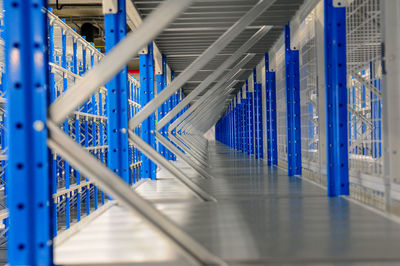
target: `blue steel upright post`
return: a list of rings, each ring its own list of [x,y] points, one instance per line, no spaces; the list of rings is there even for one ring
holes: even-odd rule
[[[288,25],[285,25],[285,29],[284,33],[285,39],[285,70],[287,110],[287,144],[288,176],[301,175],[302,170],[301,153],[301,138],[300,93],[299,64],[299,50],[292,50],[290,46],[290,29]]]
[[[242,110],[243,106],[241,96],[241,92],[239,91],[237,95],[238,103],[238,114],[237,118],[238,122],[237,124],[238,130],[238,149],[239,151],[243,151],[243,131],[242,126],[243,128],[242,117]]]
[[[154,98],[154,72],[153,49],[153,45],[152,43],[147,46],[147,53],[143,53],[139,55],[140,75],[140,105],[143,107]],[[143,121],[140,132],[141,138],[144,140],[155,149],[155,137],[154,133],[155,127],[155,115],[153,114]],[[149,178],[155,180],[156,178],[156,165],[149,158],[142,154],[142,178]]]
[[[67,53],[67,36],[62,30],[61,35],[61,44],[62,48],[61,63],[62,68],[66,69],[68,68]],[[70,226],[71,217],[70,212],[71,206],[70,193],[67,193],[65,201],[65,223],[67,230]],[[63,163],[64,171],[62,171],[64,176],[65,189],[70,189],[70,166],[68,161],[63,159]],[[64,130],[64,131],[68,136],[70,127],[69,122],[69,118],[67,118],[63,124]],[[68,85],[68,80],[66,75],[64,75],[63,78],[63,92],[67,91]],[[61,20],[65,23],[65,19]]]
[[[52,162],[50,167],[52,172],[51,176],[52,180],[52,185],[51,183],[52,189],[51,191],[54,195],[57,191],[57,154],[53,153],[51,162]],[[54,26],[49,24],[49,33],[48,31],[49,39],[49,63],[55,63],[54,52]],[[51,201],[52,211],[53,211],[52,220],[52,229],[53,237],[57,236],[57,212],[58,208],[57,206],[58,196]],[[49,104],[53,102],[56,98],[55,83],[55,74],[50,72],[49,87]],[[53,11],[49,8],[50,12]]]
[[[275,72],[269,71],[269,56],[267,52],[265,55],[265,71],[266,79],[265,77],[266,95],[266,120],[267,142],[267,163],[269,166],[278,165],[277,140],[277,122],[276,115],[277,117],[276,108],[276,87]]]
[[[172,106],[171,110],[176,107],[179,103],[179,97],[178,92],[175,92],[172,97]],[[171,124],[173,122],[177,119],[176,118],[175,116],[166,126],[167,126],[167,136],[168,134],[168,128]],[[174,162],[175,161],[177,160],[176,155],[171,152],[171,158]],[[175,75],[174,71],[171,71],[171,83],[174,80],[175,76]],[[177,147],[179,147],[174,143],[172,144]]]
[[[239,145],[239,139],[240,137],[239,132],[240,134],[239,127],[239,122],[238,115],[239,111],[238,94],[234,97],[235,104],[236,106],[234,110],[234,117],[235,129],[234,127],[235,133],[235,144],[234,149],[236,150],[240,150]]]
[[[247,122],[248,124],[247,111],[247,101],[248,101],[246,93],[246,87],[245,87],[241,89],[242,95],[242,116],[241,121],[242,127],[242,135],[243,151],[244,153],[248,153],[248,129]]]
[[[128,104],[127,81],[127,67],[125,66],[115,77],[106,84],[106,86],[108,93],[107,99],[108,121],[107,131],[108,139],[108,167],[122,178],[125,182],[129,183],[129,172],[128,135],[127,131],[128,125]],[[105,14],[105,20],[106,52],[109,52],[119,41],[125,37],[126,33],[126,19],[125,0],[118,0],[118,9],[116,14]]]
[[[255,132],[255,149],[254,147],[255,153],[255,158],[258,159],[263,158],[263,134],[262,113],[262,85],[258,83],[257,82],[257,74],[256,67],[253,71],[254,87],[254,120],[255,124],[254,128]],[[259,75],[262,73],[258,73]]]
[[[75,131],[75,141],[79,143],[81,142],[80,139],[80,120],[79,115],[76,115],[74,123]],[[76,204],[76,213],[77,221],[81,221],[81,193],[79,189],[77,193]],[[77,43],[75,40],[73,43],[73,73],[78,74],[77,55]],[[81,180],[80,174],[78,170],[75,170],[76,184],[79,185]],[[82,50],[83,57],[87,56],[86,55],[84,51],[85,49],[83,45],[81,46]],[[82,68],[84,69],[83,65]]]
[[[230,125],[230,130],[229,128],[230,134],[230,143],[231,141],[230,147],[233,148],[234,148],[234,125],[235,127],[234,120],[234,110],[235,104],[234,106],[234,102],[231,98],[231,102],[230,104],[231,106],[229,115]]]
[[[157,76],[157,83],[156,81],[157,87],[157,93],[161,93],[161,92],[167,85],[167,71],[166,56],[162,54],[162,74],[158,75]],[[165,102],[158,108],[157,119],[160,120],[164,117],[168,108],[167,104],[168,100]],[[164,158],[168,158],[167,153],[168,155],[168,150],[160,143],[158,143],[158,151]],[[166,137],[167,131],[167,126],[166,126],[162,128],[160,132],[162,136]]]
[[[164,116],[172,110],[173,99],[174,95],[173,95],[166,101],[165,106],[165,111]],[[171,160],[173,159],[172,153],[169,149],[165,148],[166,158],[166,159]],[[166,124],[164,132],[166,139],[168,135],[168,126],[171,124],[169,123]],[[171,76],[168,77],[168,71],[167,71],[165,76],[166,80],[165,87],[169,86],[168,85],[168,79],[171,79]],[[166,56],[165,58],[165,65],[166,63]]]
[[[333,7],[333,0],[324,0],[324,22],[325,26],[324,33],[325,59],[325,88],[326,92],[327,154],[327,192],[329,196],[349,195],[349,184],[348,151],[347,112],[347,94],[346,43],[346,7]]]
[[[8,265],[52,265],[52,233],[50,200],[51,196],[51,179],[49,171],[49,163],[50,159],[47,144],[47,130],[46,125],[49,76],[47,21],[47,14],[41,10],[47,7],[45,0],[34,0],[18,1],[4,1],[5,15],[5,60],[6,66],[5,85],[7,89],[7,106],[8,118],[7,122],[8,160],[7,206],[9,211],[8,250]]]
[[[248,148],[247,152],[250,156],[254,154],[254,129],[253,120],[254,122],[253,115],[253,99],[254,93],[250,91],[248,80],[246,80],[245,84],[246,88],[247,100],[247,111],[246,115],[247,125],[247,134],[248,134],[247,138],[248,144]]]

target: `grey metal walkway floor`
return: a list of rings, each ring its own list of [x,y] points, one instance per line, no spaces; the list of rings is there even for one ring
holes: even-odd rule
[[[214,253],[222,258],[231,265],[400,265],[400,225],[344,198],[327,198],[324,190],[313,184],[296,177],[289,177],[279,168],[269,169],[262,163],[237,152],[232,151],[223,146],[210,144],[209,153],[210,172],[216,178],[207,180],[198,177],[181,163],[177,163],[184,171],[191,175],[192,179],[218,199],[217,203],[202,203],[171,176],[161,171],[158,181],[145,181],[136,188],[139,193],[154,203],[156,207],[178,224],[188,233]],[[78,232],[56,245],[54,261],[58,264],[98,264],[189,265],[187,258],[154,232],[137,217],[121,206],[112,203],[98,217],[84,225]]]

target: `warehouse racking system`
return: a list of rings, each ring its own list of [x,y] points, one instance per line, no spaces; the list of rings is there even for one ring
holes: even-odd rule
[[[380,264],[397,265],[400,261],[396,246],[400,238],[400,170],[399,143],[400,11],[400,1],[367,0],[124,0],[3,0],[0,10],[0,148],[0,219],[2,223],[0,243],[0,260],[11,265],[91,264],[242,265],[310,264],[347,265]],[[83,24],[91,22],[98,31],[96,39],[84,35]]]

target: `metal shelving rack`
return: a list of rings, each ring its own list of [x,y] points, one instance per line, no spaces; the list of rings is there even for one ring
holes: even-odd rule
[[[92,44],[88,42],[74,30],[50,11],[45,11],[49,21],[49,41],[50,95],[50,101],[53,102],[102,59],[104,55]],[[108,196],[91,181],[72,167],[56,153],[52,153],[52,160],[53,182],[52,193],[54,213],[53,228],[54,236],[62,232],[89,215],[108,200]],[[106,164],[108,148],[107,141],[107,109],[106,105],[107,91],[103,86],[92,95],[90,99],[74,111],[61,126],[63,130],[101,162]],[[7,151],[5,138],[6,134],[5,113],[5,87],[2,81],[1,86],[1,109],[0,130],[1,153],[0,157],[1,165],[2,194],[5,193],[4,186],[6,182]],[[139,181],[142,176],[142,155],[134,145],[129,144],[129,181],[131,185]],[[129,96],[128,101],[129,106],[128,115],[131,119],[140,109],[140,83],[132,75],[128,75]],[[7,229],[8,212],[5,208],[5,194],[2,199],[2,212],[1,219]],[[3,47],[1,51],[1,72],[3,77],[4,70]],[[1,24],[3,28],[3,20],[1,16]],[[140,127],[136,130],[140,134]],[[1,40],[1,48],[4,40]]]
[[[164,0],[158,5],[141,1],[136,5],[146,11],[135,25],[135,29],[127,35],[126,12],[136,6],[124,6],[131,1],[118,0],[118,10],[105,14],[107,55],[103,55],[91,44],[46,9],[46,0],[24,1],[29,5],[22,5],[20,0],[6,1],[9,24],[5,27],[6,75],[2,75],[0,91],[0,161],[2,189],[8,201],[8,211],[1,212],[9,239],[10,264],[52,264],[52,238],[95,211],[109,199],[115,199],[194,261],[203,264],[226,265],[223,261],[132,189],[133,184],[144,178],[156,179],[156,165],[168,172],[202,203],[214,203],[219,199],[173,161],[180,160],[202,181],[215,180],[208,169],[209,157],[208,143],[203,136],[214,124],[216,140],[242,152],[258,164],[266,160],[268,165],[281,167],[293,181],[301,175],[326,186],[328,197],[349,196],[390,213],[400,213],[399,158],[398,124],[389,122],[399,121],[397,90],[399,76],[398,35],[388,36],[387,28],[393,30],[398,23],[399,3],[379,0],[323,0],[291,1],[243,0],[232,1],[235,15],[222,18],[192,18],[185,12],[192,7],[200,13],[205,2],[212,7],[224,7],[229,1]],[[127,74],[126,63],[139,54],[140,82]],[[168,36],[177,36],[180,42],[168,42]],[[300,12],[285,12],[289,4]],[[197,25],[197,32],[191,32],[187,25]],[[167,60],[181,70],[176,71],[167,65]],[[268,16],[276,9],[280,10],[277,16]],[[395,23],[389,23],[384,15],[388,15]],[[8,212],[14,223],[9,227]],[[202,30],[214,32],[205,37]],[[186,94],[183,98],[182,88],[186,83]],[[158,49],[158,45],[165,50],[163,55]]]

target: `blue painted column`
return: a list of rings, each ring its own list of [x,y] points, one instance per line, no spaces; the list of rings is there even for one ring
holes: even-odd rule
[[[267,151],[267,164],[271,166],[278,164],[277,141],[277,128],[276,97],[276,87],[275,72],[269,71],[269,56],[267,52],[265,55],[265,71],[266,79],[265,77],[266,85],[265,83],[266,91],[266,117]]]
[[[162,91],[164,82],[164,75],[162,74],[157,74],[156,77],[156,87],[157,93],[160,93]],[[162,116],[163,118],[163,113],[164,105],[162,105],[158,108],[157,113],[157,120],[161,120]],[[158,145],[157,150],[160,154],[164,156],[164,146],[160,143],[158,141],[157,147]],[[163,130],[162,128],[160,132],[162,136],[163,135]]]
[[[230,110],[231,106],[229,105],[228,107],[226,116],[225,121],[225,128],[226,142],[229,147],[230,145],[230,133],[229,135],[230,127]]]
[[[128,110],[127,75],[127,69],[125,66],[121,72],[106,84],[108,95],[106,102],[107,103],[108,117],[107,135],[108,145],[108,167],[122,178],[125,182],[129,183],[128,134],[127,130],[128,126]],[[105,14],[105,28],[106,52],[109,52],[119,41],[125,37],[126,33],[126,19],[125,0],[118,0],[118,12],[115,14]]]
[[[84,140],[84,147],[87,148],[89,147],[89,124],[88,117],[85,117],[83,133],[85,137]],[[86,194],[86,213],[89,214],[88,202],[88,198],[89,194],[87,193]],[[87,114],[88,112],[89,106],[88,108],[89,103],[87,103],[86,106],[86,110]],[[86,193],[87,191],[88,193],[87,187],[85,187]],[[86,178],[86,182],[90,179]]]
[[[52,189],[51,191],[54,195],[57,191],[57,156],[54,152],[52,155],[51,166]],[[53,214],[52,217],[52,234],[54,238],[57,234],[57,220],[58,212],[57,214],[58,206],[58,196],[51,201]],[[54,49],[54,27],[51,25],[49,25],[49,62],[54,63],[55,61],[54,54],[55,50]],[[49,95],[50,103],[54,102],[56,98],[55,78],[55,74],[50,72],[49,89],[50,87]]]
[[[133,146],[129,145],[128,150],[129,156],[129,184],[132,185],[133,185],[134,176],[135,176],[136,167],[130,167],[136,162],[134,159],[134,150]],[[128,85],[128,96],[130,101],[134,101],[135,102],[133,91],[133,88],[134,86],[132,82],[129,82]],[[128,108],[128,122],[134,115],[135,111],[133,110],[136,108],[129,103]]]
[[[104,123],[102,118],[99,123],[99,144],[100,146],[104,146]],[[99,93],[99,116],[103,116],[104,115],[103,108],[103,94],[100,90]],[[104,153],[105,153],[103,149],[102,150],[100,154],[100,160],[103,164],[105,158]],[[102,205],[104,204],[105,200],[105,195],[103,191],[101,193],[101,201]]]
[[[47,130],[46,126],[49,73],[48,56],[47,16],[41,9],[47,7],[45,0],[29,0],[25,1],[4,1],[5,15],[5,62],[6,66],[5,85],[7,89],[7,121],[8,163],[7,204],[9,213],[8,250],[8,265],[52,265],[52,224],[50,203],[51,197],[51,178],[49,170],[50,157],[47,146]]]
[[[329,196],[349,195],[349,183],[348,152],[347,111],[347,94],[346,85],[347,81],[346,56],[346,7],[334,7],[331,0],[324,0],[324,21],[325,27],[324,31],[325,61],[326,106],[327,136],[327,192]]]
[[[290,29],[287,24],[285,27],[285,59],[286,89],[287,111],[287,144],[288,176],[301,175],[302,166],[301,159],[301,138],[300,93],[299,66],[299,50],[291,50],[290,43]]]
[[[167,85],[167,71],[166,56],[162,54],[162,70],[163,74],[159,75],[157,75],[157,93],[161,93],[161,92]],[[167,105],[168,99],[167,102],[163,103],[158,109],[157,119],[160,120],[164,117],[167,109]],[[165,158],[167,158],[167,154],[168,152],[166,148],[160,143],[158,143],[158,152]],[[166,136],[167,126],[165,126],[160,130],[160,134],[165,137]]]
[[[229,116],[229,133],[230,143],[230,147],[233,148],[234,146],[234,122],[233,115],[234,107],[233,102],[231,102]]]
[[[153,45],[152,43],[148,45],[148,50],[147,54],[139,54],[140,76],[140,103],[143,108],[146,104],[154,98],[154,73],[153,50]],[[155,127],[155,115],[151,114],[142,124],[140,130],[140,134],[142,139],[144,140],[155,149],[155,137],[154,133]],[[149,158],[142,154],[142,178],[149,178],[155,180],[156,178],[156,166]]]
[[[62,51],[61,60],[61,64],[62,68],[70,70],[68,69],[67,54],[67,36],[62,31],[61,36]],[[64,169],[63,170],[65,182],[65,188],[67,191],[70,187],[70,168],[69,163],[67,160],[63,160],[63,165]],[[71,193],[67,193],[66,195],[65,204],[65,221],[66,219],[65,225],[67,229],[70,227],[70,197]],[[63,124],[65,134],[69,135],[69,131],[70,127],[69,122],[69,118],[67,118]],[[65,74],[64,73],[63,82],[63,92],[67,91],[68,85],[68,80]],[[61,20],[65,23],[65,19]]]
[[[258,128],[258,154],[258,158],[260,159],[264,158],[264,151],[263,146],[264,142],[263,125],[263,115],[262,96],[262,85],[263,84],[259,83],[257,85],[257,108]]]
[[[175,92],[172,97],[172,106],[171,110],[176,107],[179,103],[179,97],[178,92]],[[172,123],[178,118],[176,117],[174,117],[167,125],[167,136],[168,134],[168,128],[171,124]],[[171,81],[173,81],[175,77],[175,75],[174,71],[171,71]],[[171,152],[173,162],[177,160],[176,155],[175,155]],[[172,144],[177,147],[179,147],[174,143]]]
[[[98,158],[98,154],[100,151],[97,147],[98,142],[97,131],[98,131],[97,126],[96,118],[93,118],[92,125],[92,146],[96,147],[94,150],[94,154],[96,158]],[[90,185],[88,193],[89,191],[90,193],[90,187],[93,187],[93,191],[94,207],[95,211],[98,207],[98,190],[97,186],[91,185]],[[96,94],[99,95],[98,93],[92,95],[92,113],[94,116],[98,114],[98,108],[99,108],[96,101]],[[91,68],[93,68],[95,63],[95,57],[93,53],[91,53],[90,56],[90,62]],[[94,43],[90,43],[90,45],[94,47]],[[90,204],[89,203],[89,206],[90,208]],[[90,202],[90,198],[89,201]]]
[[[241,91],[242,95],[243,96],[241,101],[242,103],[242,109],[241,113],[242,113],[241,119],[242,131],[242,139],[243,151],[244,153],[248,153],[248,134],[247,129],[248,131],[247,121],[248,123],[247,114],[247,104],[246,91],[242,89]]]
[[[253,121],[254,123],[253,114],[253,99],[254,93],[249,91],[249,87],[248,80],[246,80],[246,85],[245,83],[246,88],[247,100],[246,99],[247,105],[246,119],[247,127],[247,134],[248,148],[247,152],[250,156],[254,154],[254,126]]]
[[[240,94],[240,91],[237,95],[238,99],[238,134],[238,149],[241,151],[243,151],[243,141],[242,124],[242,108],[243,106]]]
[[[258,159],[263,158],[263,134],[262,113],[262,85],[257,83],[257,74],[256,69],[253,70],[254,88],[254,115],[255,145],[254,149],[255,153],[255,158]]]
[[[235,147],[234,145],[235,150],[239,150],[239,124],[238,115],[239,105],[238,100],[238,96],[237,94],[234,98],[235,104],[236,106],[234,110],[234,118],[235,126],[234,130],[235,138]]]
[[[173,99],[174,95],[172,95],[166,102],[166,106],[164,116],[172,110]],[[173,155],[171,151],[166,148],[165,149],[166,155],[166,159],[171,160],[173,160]],[[168,123],[165,128],[164,132],[166,139],[168,135],[168,126],[171,124],[169,123]],[[166,81],[165,86],[166,88],[168,86],[167,82],[168,78],[168,72],[167,70],[165,77],[166,77]],[[171,75],[169,78],[172,80]],[[166,63],[166,58],[165,60],[165,65]]]
[[[81,189],[78,189],[76,199],[76,211],[77,221],[81,221]],[[80,144],[80,119],[79,115],[76,115],[74,123],[75,130],[74,135],[75,133],[75,141]],[[77,55],[77,43],[78,42],[74,41],[73,46],[73,73],[78,74]],[[80,178],[81,180],[80,174],[78,170],[74,169],[75,172],[76,182],[77,185],[80,185]],[[82,44],[81,46],[83,57],[85,57],[86,53],[85,47]],[[86,69],[85,66],[82,67],[83,71],[87,70]]]

